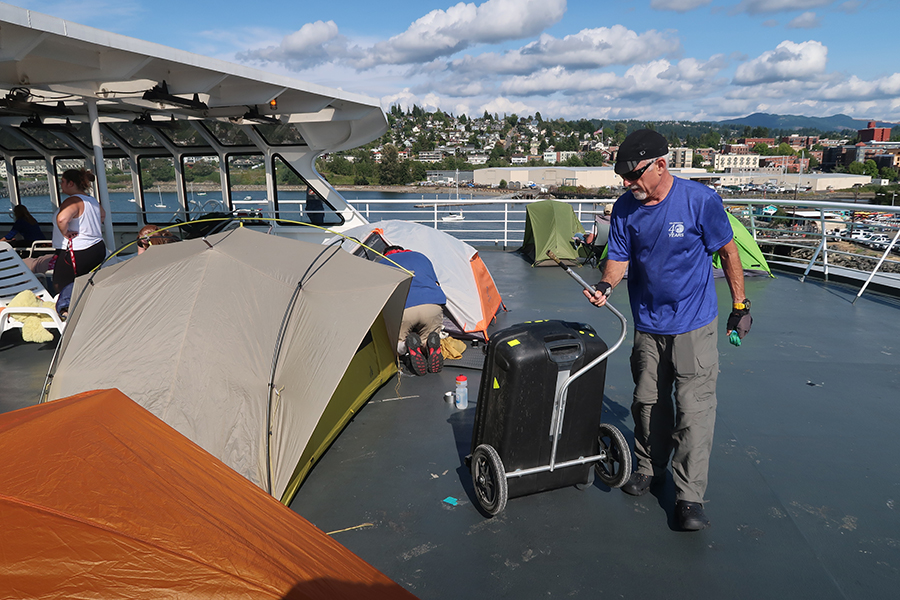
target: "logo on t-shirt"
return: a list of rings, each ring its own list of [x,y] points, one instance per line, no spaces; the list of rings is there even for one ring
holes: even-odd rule
[[[683,222],[671,222],[668,231],[670,237],[684,237],[684,226]]]

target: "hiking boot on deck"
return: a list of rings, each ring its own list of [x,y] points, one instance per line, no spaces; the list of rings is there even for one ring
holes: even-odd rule
[[[633,472],[630,478],[621,488],[623,492],[633,496],[642,496],[648,491],[652,480],[651,476],[636,472]]]
[[[677,501],[675,511],[679,526],[682,530],[689,531],[697,531],[710,527],[710,521],[706,516],[703,507],[701,503],[683,501]]]
[[[425,350],[422,345],[419,335],[414,332],[410,332],[406,339],[406,345],[409,356],[410,364],[415,374],[421,376],[427,374],[429,362],[425,354]]]
[[[427,347],[428,371],[432,373],[437,373],[441,372],[443,365],[443,360],[440,341],[440,336],[437,332],[433,332],[428,336],[426,345]]]

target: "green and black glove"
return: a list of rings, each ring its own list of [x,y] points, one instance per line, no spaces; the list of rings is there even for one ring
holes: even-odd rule
[[[733,309],[727,321],[727,330],[731,332],[729,336],[729,342],[736,346],[741,346],[741,340],[749,333],[752,323],[752,318],[750,315],[750,301],[746,298],[741,302],[733,304]]]

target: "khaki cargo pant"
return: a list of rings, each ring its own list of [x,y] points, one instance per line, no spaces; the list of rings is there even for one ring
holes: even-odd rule
[[[403,312],[398,341],[398,355],[402,356],[406,354],[406,337],[411,331],[415,331],[420,336],[423,347],[425,345],[428,335],[435,331],[440,332],[443,326],[443,309],[441,305],[433,304],[423,304],[406,308]]]
[[[666,470],[670,455],[677,500],[702,503],[707,486],[709,461],[713,439],[717,401],[716,386],[718,372],[717,319],[708,325],[680,335],[664,335],[635,332],[631,364],[635,387],[632,410],[635,426],[636,471],[646,475],[662,475]],[[674,387],[674,404],[671,398]]]

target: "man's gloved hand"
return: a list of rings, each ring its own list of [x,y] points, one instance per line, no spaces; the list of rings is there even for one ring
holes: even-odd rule
[[[742,339],[749,333],[752,323],[752,318],[750,315],[750,301],[745,298],[742,302],[733,304],[733,309],[728,319],[726,328],[729,335],[729,342],[736,346],[740,346]]]
[[[608,298],[612,291],[612,285],[605,281],[601,281],[594,285],[595,290],[601,292],[604,296]]]

